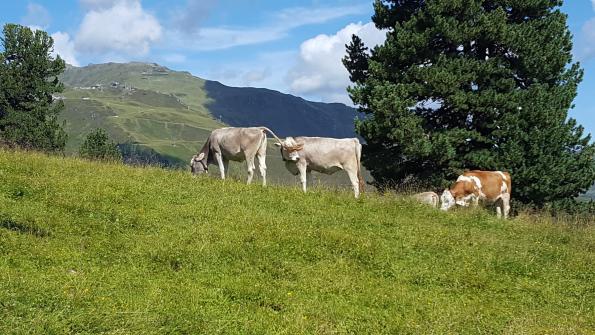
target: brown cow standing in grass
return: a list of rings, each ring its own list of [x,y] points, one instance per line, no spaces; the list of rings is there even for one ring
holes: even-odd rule
[[[507,218],[510,210],[511,178],[509,173],[498,171],[486,171],[474,170],[463,173],[452,186],[444,191],[441,197],[442,204],[441,209],[446,211],[455,205],[467,207],[471,204],[477,207],[479,200],[495,203],[498,217],[502,217]]]

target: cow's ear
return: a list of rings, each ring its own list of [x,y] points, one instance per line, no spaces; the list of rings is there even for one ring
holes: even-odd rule
[[[198,161],[203,160],[205,155],[206,154],[201,152],[198,156],[194,156],[196,157],[195,160]]]
[[[274,145],[278,147],[281,147],[283,145],[281,143],[277,142],[275,142]]]

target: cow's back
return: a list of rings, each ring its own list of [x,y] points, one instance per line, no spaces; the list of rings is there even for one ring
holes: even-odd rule
[[[488,171],[474,170],[463,173],[463,176],[468,177],[472,177],[477,178],[481,184],[481,193],[488,199],[495,199],[499,197],[502,193],[511,193],[511,180],[509,172],[492,171]]]
[[[216,129],[212,132],[210,137],[212,149],[216,152],[221,152],[228,158],[234,160],[245,160],[245,152],[250,152],[250,154],[254,154],[260,146],[262,140],[265,136],[261,128],[257,127],[242,128],[230,127]]]
[[[354,138],[337,139],[333,138],[311,137],[297,137],[296,142],[305,144],[303,148],[300,152],[300,157],[306,160],[309,168],[316,171],[323,170],[332,170],[334,167],[343,169],[345,165],[354,164],[357,153],[359,141]]]

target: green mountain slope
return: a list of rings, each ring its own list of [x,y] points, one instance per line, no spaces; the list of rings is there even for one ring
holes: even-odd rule
[[[263,187],[209,178],[191,178],[186,172],[95,163],[69,158],[50,157],[38,154],[0,151],[0,334],[281,334],[590,334],[595,327],[595,228],[527,222],[520,219],[501,221],[483,212],[445,213],[401,199],[374,196],[356,200],[347,192],[315,191],[305,195],[296,187]]]
[[[186,72],[176,72],[156,64],[138,63],[108,63],[79,68],[69,66],[61,78],[68,88],[64,95],[67,108],[65,118],[71,125],[68,131],[74,135],[74,140],[69,147],[74,148],[81,139],[76,129],[105,124],[119,141],[125,139],[141,143],[157,150],[187,160],[189,152],[195,152],[196,140],[204,141],[204,132],[224,125],[239,126],[265,125],[284,136],[294,135],[344,137],[355,136],[353,124],[356,110],[341,104],[313,103],[300,98],[266,89],[229,87],[219,83],[195,77]]]
[[[108,64],[92,65],[82,68],[68,67],[62,78],[67,87],[64,94],[66,109],[64,116],[71,139],[68,144],[68,149],[75,150],[79,146],[82,139],[91,128],[104,127],[117,142],[128,141],[141,144],[155,150],[161,154],[172,156],[182,161],[186,161],[204,140],[212,129],[224,126],[221,122],[214,120],[205,106],[207,99],[203,89],[204,80],[183,72],[175,72],[154,64],[138,63],[118,64]]]
[[[278,132],[280,136],[300,134],[339,137],[355,136],[353,128],[354,109],[338,104],[313,103],[293,96],[265,89],[227,87],[219,83],[197,78],[186,72],[173,71],[156,64],[140,63],[110,63],[79,67],[68,66],[61,79],[67,85],[63,97],[66,109],[63,115],[70,138],[66,150],[75,153],[86,134],[98,126],[105,129],[119,143],[127,142],[136,143],[154,151],[175,165],[186,166],[191,156],[200,149],[212,129],[230,125],[235,126],[265,125]],[[275,147],[270,145],[268,162],[270,181],[283,183],[294,182],[295,178],[288,174]],[[348,179],[342,172],[331,176],[325,176],[319,180],[332,185],[349,185]],[[233,173],[243,178],[245,167],[232,163]]]
[[[234,126],[246,126],[265,125],[272,129],[280,136],[322,136],[340,138],[351,137],[355,136],[354,126],[355,110],[340,103],[321,103],[307,101],[301,98],[267,89],[249,87],[245,88],[229,87],[215,81],[206,81],[204,86],[207,96],[211,99],[207,106],[211,114],[227,124]]]

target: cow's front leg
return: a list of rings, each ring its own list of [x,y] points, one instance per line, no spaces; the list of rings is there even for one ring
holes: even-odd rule
[[[216,152],[215,155],[218,165],[220,171],[221,179],[225,179],[225,172],[226,168],[223,159],[222,155],[220,152]]]
[[[472,207],[477,208],[479,205],[479,196],[477,195],[473,195],[472,199],[471,200]]]
[[[303,192],[306,192],[307,190],[307,167],[304,163],[303,165],[298,163],[297,165],[299,172],[300,176],[300,180],[302,185]]]
[[[502,216],[502,206],[503,206],[501,201],[499,201],[496,206],[496,214],[498,219],[500,219]]]
[[[223,160],[223,164],[225,173],[229,174],[229,160],[224,158]]]
[[[502,203],[504,219],[507,219],[509,215],[510,209],[510,194],[505,193],[505,194],[502,195]]]

